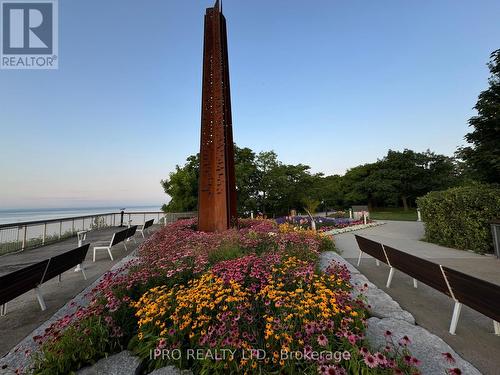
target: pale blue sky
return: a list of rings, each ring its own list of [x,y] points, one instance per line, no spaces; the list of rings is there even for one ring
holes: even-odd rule
[[[344,173],[346,169],[382,157],[388,149],[431,150],[449,155],[461,144],[479,92],[487,86],[488,71],[485,65],[492,51],[500,47],[500,2],[453,0],[414,2],[395,0],[368,1],[226,0],[223,5],[228,24],[234,136],[237,144],[257,151],[274,149],[284,163],[309,163],[315,172]],[[160,204],[167,199],[158,182],[199,148],[203,14],[212,1],[59,0],[59,71],[0,71],[0,207],[48,207],[126,204]]]

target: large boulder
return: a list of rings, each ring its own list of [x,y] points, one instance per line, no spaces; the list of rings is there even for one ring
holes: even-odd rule
[[[141,360],[129,351],[122,351],[122,352],[100,360],[92,366],[85,367],[77,372],[78,375],[136,375],[140,374],[141,366]]]
[[[419,368],[423,374],[443,374],[447,373],[447,369],[457,367],[461,369],[462,374],[473,375],[482,375],[479,371],[468,362],[462,359],[445,341],[421,327],[400,319],[388,318],[381,319],[374,317],[368,319],[368,327],[366,333],[366,337],[371,346],[375,349],[385,346],[386,342],[384,332],[389,331],[392,333],[393,341],[396,345],[406,335],[411,341],[408,347],[412,355],[421,361]],[[452,364],[447,363],[442,353],[450,353],[454,358],[456,362]]]

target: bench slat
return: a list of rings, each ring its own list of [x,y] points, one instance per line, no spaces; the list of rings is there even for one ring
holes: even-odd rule
[[[427,260],[390,247],[391,246],[384,245],[385,250],[390,263],[393,267],[402,272],[443,293],[450,296],[449,290],[439,265]]]
[[[85,260],[90,244],[87,244],[80,247],[61,254],[51,258],[44,278],[42,283],[47,281],[59,275],[81,263]]]
[[[382,262],[387,264],[387,260],[384,254],[383,248],[381,244],[377,242],[358,235],[355,235],[356,240],[361,251],[374,257]]]
[[[455,297],[458,301],[491,318],[496,321],[500,321],[500,286],[474,277],[446,267],[443,267],[445,273]]]
[[[46,260],[36,263],[0,277],[0,304],[3,304],[25,293],[41,284],[43,276],[47,268],[50,259],[46,259]]]

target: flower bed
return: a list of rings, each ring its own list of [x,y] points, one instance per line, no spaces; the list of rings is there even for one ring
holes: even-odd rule
[[[330,231],[336,229],[345,228],[362,224],[364,224],[364,221],[341,217],[315,217],[315,223],[316,229],[320,232],[325,232]],[[279,225],[287,224],[291,226],[306,229],[311,227],[311,218],[308,216],[285,216],[276,219],[276,223]],[[373,221],[368,219],[366,223],[370,223]]]
[[[184,220],[168,226],[153,234],[141,247],[138,258],[122,269],[108,274],[93,292],[91,304],[52,325],[43,337],[37,337],[41,350],[32,356],[32,371],[38,374],[67,374],[110,354],[127,348],[143,359],[145,372],[171,364],[181,368],[190,368],[196,373],[285,373],[368,374],[417,373],[418,360],[412,357],[407,348],[408,341],[393,343],[389,332],[385,348],[368,348],[364,335],[367,313],[362,297],[352,298],[349,271],[333,261],[324,273],[317,269],[318,253],[335,248],[332,240],[323,234],[266,220],[240,220],[240,228],[220,233],[197,232],[195,220]]]

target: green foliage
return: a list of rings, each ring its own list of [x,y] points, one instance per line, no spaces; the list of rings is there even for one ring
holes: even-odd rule
[[[211,266],[217,263],[222,261],[234,259],[242,256],[243,252],[240,248],[237,242],[229,241],[225,241],[218,247],[214,249],[208,253],[208,261]]]
[[[471,177],[485,182],[494,183],[500,183],[500,72],[500,49],[495,51],[491,55],[491,61],[487,64],[492,75],[489,79],[489,88],[481,93],[474,108],[478,111],[478,115],[469,119],[469,126],[473,128],[472,132],[466,134],[465,139],[472,145],[458,150],[457,154],[465,161],[466,167],[466,172],[470,173]]]
[[[401,208],[384,208],[382,209],[377,209],[370,212],[370,219],[377,220],[387,220],[410,221],[416,221],[418,217],[417,216],[417,212],[415,209],[409,210],[405,210]]]
[[[117,351],[120,347],[118,339],[112,337],[111,333],[102,316],[92,316],[83,320],[77,325],[72,325],[61,334],[56,341],[48,341],[42,345],[40,353],[35,356],[33,374],[42,375],[50,375],[67,374],[77,370],[82,367],[95,363],[98,359],[102,358]]]
[[[333,251],[340,253],[336,247],[333,239],[329,236],[323,236],[322,235],[320,244],[319,249],[320,252]]]
[[[453,188],[443,191],[432,192],[416,200],[421,211],[423,220],[425,224],[425,237],[428,241],[455,248],[472,250],[479,253],[490,252],[493,247],[489,222],[493,219],[500,217],[500,188],[481,184]]]
[[[315,213],[321,202],[318,200],[307,198],[302,202],[304,202],[304,206],[306,210],[310,212],[311,214]]]
[[[197,210],[198,181],[199,175],[199,153],[196,156],[192,155],[187,158],[187,163],[182,167],[176,165],[176,171],[169,174],[169,178],[161,181],[165,193],[172,197],[169,203],[163,206],[162,209],[166,212],[183,212]]]
[[[418,153],[412,150],[396,151],[389,150],[387,156],[374,163],[362,165],[351,169],[343,176],[336,175],[326,176],[311,173],[309,165],[290,165],[280,162],[276,153],[272,151],[256,154],[248,148],[239,148],[235,146],[235,165],[238,212],[240,216],[249,216],[251,211],[269,216],[284,215],[289,214],[292,209],[302,211],[304,207],[312,213],[319,208],[325,210],[330,207],[345,208],[353,204],[368,204],[370,208],[378,206],[397,206],[401,203],[406,209],[414,204],[416,198],[432,190],[442,190],[458,183],[456,163],[450,158],[430,152]],[[162,208],[167,211],[185,211],[196,210],[198,189],[199,156],[190,156],[183,167],[176,166],[176,171],[170,174],[169,178],[161,182],[165,192],[171,196],[171,201]]]

